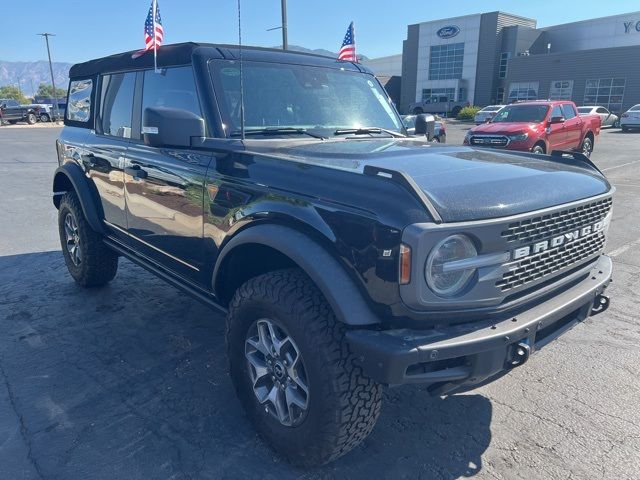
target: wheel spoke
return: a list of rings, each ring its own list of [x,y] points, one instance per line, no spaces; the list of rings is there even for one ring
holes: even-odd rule
[[[289,424],[290,422],[288,415],[288,409],[285,403],[284,395],[283,391],[276,386],[274,386],[271,391],[269,395],[269,400],[275,408],[277,416],[280,422],[284,424]]]
[[[288,406],[294,405],[298,407],[303,410],[306,410],[308,401],[305,393],[304,399],[300,392],[288,386],[285,391],[285,395],[286,401]]]
[[[268,371],[265,362],[263,358],[259,358],[255,353],[251,354],[247,354],[247,358],[254,370],[255,378],[253,383],[255,387],[259,380],[268,375]]]

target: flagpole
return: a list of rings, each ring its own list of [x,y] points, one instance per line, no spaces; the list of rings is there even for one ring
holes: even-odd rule
[[[154,60],[154,69],[155,73],[158,73],[157,62],[157,54],[156,31],[156,20],[157,4],[157,0],[153,0],[153,38]]]

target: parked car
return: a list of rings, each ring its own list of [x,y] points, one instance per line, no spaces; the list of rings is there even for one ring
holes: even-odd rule
[[[426,113],[433,114],[440,114],[449,117],[456,117],[462,108],[468,105],[468,102],[464,101],[452,101],[448,96],[435,96],[425,100],[414,103],[409,106],[409,111],[414,115]]]
[[[504,105],[490,105],[482,109],[476,114],[474,118],[474,122],[478,125],[485,123],[490,120],[496,115],[498,111],[504,107]]]
[[[18,101],[13,99],[0,99],[0,109],[2,109],[2,115],[3,121],[12,124],[14,124],[20,121],[24,121],[31,125],[35,124],[38,120],[40,115],[40,110],[38,107],[29,105],[20,105]]]
[[[354,63],[290,51],[190,43],[164,46],[157,52],[162,74],[154,73],[153,55],[136,58],[129,52],[75,65],[70,71],[68,112],[57,145],[58,164],[52,188],[64,261],[72,278],[83,287],[99,287],[114,279],[122,256],[226,315],[226,347],[232,380],[241,403],[262,437],[288,460],[303,465],[322,464],[340,457],[363,441],[373,429],[380,412],[383,385],[424,384],[423,392],[438,396],[476,387],[526,363],[534,352],[609,304],[604,292],[611,279],[612,261],[603,251],[611,215],[613,188],[597,168],[577,155],[556,162],[551,157],[464,147],[431,148],[426,138],[407,137],[402,122],[377,79]],[[533,129],[549,115],[534,116],[528,110],[504,113],[524,121],[521,128]],[[417,135],[424,135],[432,126],[424,117],[416,125]],[[556,105],[535,104],[536,111]]]
[[[60,102],[57,111],[53,104],[35,104],[39,109],[39,120],[42,122],[49,122],[63,119],[66,109],[66,104]]]
[[[433,143],[446,143],[446,130],[445,123],[440,120],[436,120],[434,126],[434,135],[432,139]],[[408,134],[412,136],[415,135],[415,127],[416,115],[403,115],[402,120],[406,128]]]
[[[587,115],[599,115],[601,119],[601,128],[610,127],[614,127],[616,128],[620,126],[620,118],[616,115],[611,112],[606,108],[602,106],[582,106],[577,108],[578,114],[582,116]]]
[[[601,128],[601,120],[599,115],[578,115],[575,104],[570,101],[533,101],[519,103],[506,106],[500,110],[490,122],[473,128],[468,132],[464,140],[465,145],[525,151],[539,154],[550,153],[554,151],[579,151],[590,157]]]
[[[639,104],[632,107],[624,113],[622,115],[620,121],[620,126],[623,132],[627,131],[631,129],[640,128],[640,104]]]

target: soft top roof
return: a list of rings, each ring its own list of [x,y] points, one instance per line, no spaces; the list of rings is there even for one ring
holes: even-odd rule
[[[277,49],[248,46],[242,46],[242,60],[253,61],[268,61],[282,63],[290,63],[330,67],[371,73],[369,69],[363,66],[329,57],[307,53]],[[196,52],[210,58],[229,59],[239,59],[239,49],[237,45],[222,45],[190,42],[162,46],[157,52],[157,62],[159,68],[178,65],[186,65],[192,63],[192,57]],[[149,51],[137,58],[131,57],[139,50],[134,50],[76,64],[70,69],[69,78],[78,78],[89,77],[102,73],[154,68],[153,52]]]

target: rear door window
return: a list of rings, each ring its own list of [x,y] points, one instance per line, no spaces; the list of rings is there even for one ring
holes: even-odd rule
[[[124,138],[131,138],[132,113],[133,109],[133,101],[135,86],[135,73],[123,73],[103,76],[101,85],[100,116],[98,122],[98,132],[106,135]]]

